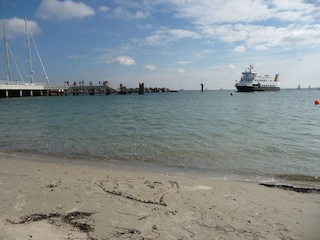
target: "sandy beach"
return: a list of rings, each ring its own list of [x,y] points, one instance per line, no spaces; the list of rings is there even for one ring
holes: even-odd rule
[[[199,178],[177,177],[133,170],[102,168],[77,164],[51,163],[37,158],[32,159],[12,154],[0,154],[0,240],[60,239],[200,239],[320,239],[320,193],[302,193],[263,186],[256,183],[218,180]]]

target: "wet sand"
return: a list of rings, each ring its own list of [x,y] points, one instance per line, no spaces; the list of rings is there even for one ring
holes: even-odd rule
[[[0,240],[45,239],[232,239],[319,239],[320,233],[320,193],[302,193],[263,186],[256,183],[216,180],[211,179],[167,176],[155,173],[119,169],[101,168],[74,164],[52,163],[37,158],[31,159],[11,154],[0,154]]]

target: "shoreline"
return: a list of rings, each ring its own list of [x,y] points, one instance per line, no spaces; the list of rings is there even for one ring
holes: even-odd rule
[[[61,162],[53,163],[39,156],[32,160],[29,156],[0,154],[1,167],[0,172],[0,239],[96,239],[258,239],[317,239],[320,234],[318,225],[320,217],[320,193],[301,193],[263,186],[258,183],[211,179],[196,177],[161,175],[160,173],[118,168],[114,165],[103,167],[86,166]]]
[[[265,173],[261,172],[259,174],[236,172],[227,173],[211,169],[206,169],[188,166],[186,167],[181,166],[163,165],[160,163],[144,161],[115,160],[84,156],[69,156],[48,154],[41,152],[20,151],[0,150],[0,156],[6,156],[16,158],[23,158],[24,160],[71,165],[86,167],[99,168],[114,169],[126,171],[147,172],[174,177],[185,177],[202,178],[221,181],[247,182],[259,184],[271,184],[275,186],[287,186],[290,188],[300,188],[313,189],[316,191],[320,189],[320,178],[316,176],[285,173]]]

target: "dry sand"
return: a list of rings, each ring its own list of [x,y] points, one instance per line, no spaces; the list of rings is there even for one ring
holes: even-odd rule
[[[160,174],[127,170],[89,167],[77,165],[44,162],[39,159],[35,161],[10,154],[0,154],[0,239],[6,240],[17,239],[21,240],[48,239],[232,239],[320,239],[320,193],[300,193],[262,186],[256,183],[228,181],[196,178],[165,176]]]

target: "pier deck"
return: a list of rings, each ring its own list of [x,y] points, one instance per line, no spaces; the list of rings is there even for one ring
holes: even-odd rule
[[[78,95],[81,93],[87,93],[93,95],[96,93],[103,93],[107,94],[114,93],[121,93],[120,90],[109,85],[105,85],[73,86],[62,85],[62,86],[57,85],[53,86],[48,86],[33,84],[4,84],[0,83],[0,98],[13,97],[17,97],[40,96],[50,96],[65,95],[69,94]]]
[[[116,88],[108,84],[96,85],[83,85],[75,86],[77,85],[70,86],[66,84],[62,85],[47,86],[39,84],[21,84],[23,83],[12,84],[2,83],[0,80],[0,98],[20,97],[41,96],[58,96],[71,94],[75,95],[84,94],[88,94],[92,95],[99,94],[104,94],[108,95],[112,93],[119,94],[123,94],[138,93],[140,94],[156,92],[178,92],[165,88],[144,88],[144,84],[140,84],[139,88],[132,88],[128,89],[120,84],[120,88]]]
[[[93,95],[97,92],[100,92],[108,94],[113,93],[120,93],[120,90],[109,85],[90,85],[88,86],[71,86],[67,89],[69,89],[69,93],[72,93],[73,95],[77,95],[80,93],[88,93],[92,95]]]
[[[9,97],[18,97],[39,96],[50,96],[63,95],[68,92],[68,87],[60,86],[46,86],[42,85],[26,84],[0,84],[0,98]]]

